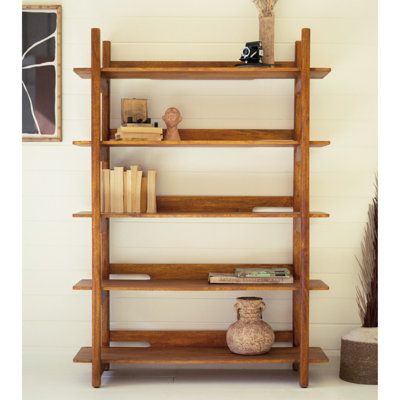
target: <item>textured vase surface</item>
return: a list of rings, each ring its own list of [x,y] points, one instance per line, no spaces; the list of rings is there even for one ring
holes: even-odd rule
[[[275,61],[274,56],[274,34],[275,18],[272,14],[272,16],[259,16],[259,38],[262,43],[263,51],[263,56],[262,60],[264,64],[270,65],[274,65]]]
[[[243,355],[255,355],[267,353],[271,348],[275,338],[273,330],[266,322],[262,320],[262,313],[265,308],[265,304],[261,298],[253,297],[239,297],[235,306],[238,316],[238,320],[229,327],[226,335],[227,344],[231,352]]]

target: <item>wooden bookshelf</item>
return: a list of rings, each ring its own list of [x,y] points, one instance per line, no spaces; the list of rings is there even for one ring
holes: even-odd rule
[[[329,213],[309,211],[309,169],[310,147],[324,147],[331,143],[325,140],[311,141],[309,132],[310,98],[310,79],[322,79],[330,72],[330,68],[310,68],[310,29],[302,29],[301,41],[296,42],[294,62],[277,62],[274,67],[237,67],[235,62],[155,61],[111,61],[111,42],[104,40],[101,52],[100,29],[94,28],[91,33],[91,68],[74,68],[79,77],[91,80],[91,140],[74,141],[74,145],[91,147],[92,195],[91,211],[74,213],[75,218],[91,218],[92,230],[92,277],[78,282],[73,289],[92,291],[92,347],[82,347],[74,358],[75,362],[90,363],[92,367],[92,386],[100,387],[102,373],[113,364],[246,364],[289,363],[298,371],[300,387],[308,387],[309,363],[327,363],[327,357],[321,349],[309,346],[309,292],[330,289],[322,280],[310,279],[309,255],[310,251],[310,218],[327,218]],[[100,186],[101,168],[109,168],[111,147],[136,147],[292,147],[294,156],[293,196],[157,196],[157,214],[132,213],[101,213]],[[294,129],[267,130],[262,129],[181,129],[181,141],[122,141],[114,139],[115,130],[110,129],[110,83],[112,79],[221,79],[234,80],[265,79],[294,79]],[[293,225],[293,263],[285,266],[290,269],[294,277],[294,283],[258,285],[208,284],[207,277],[209,272],[233,272],[236,267],[252,268],[259,264],[116,264],[110,262],[110,218],[291,218]],[[285,343],[285,347],[273,347],[269,353],[259,356],[240,356],[232,353],[226,348],[225,331],[126,331],[110,330],[110,291],[278,291],[292,292],[292,330],[275,332],[277,342]],[[118,342],[149,342],[148,348],[110,346]],[[278,211],[254,212],[254,207],[291,207],[294,211],[286,212]],[[149,279],[117,279],[110,275],[147,274]]]

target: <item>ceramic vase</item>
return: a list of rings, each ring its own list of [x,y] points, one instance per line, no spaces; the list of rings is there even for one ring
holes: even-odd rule
[[[243,355],[253,355],[264,354],[268,352],[274,342],[275,336],[273,330],[267,323],[262,320],[262,313],[265,308],[265,304],[260,297],[238,297],[235,306],[237,313],[238,320],[229,327],[227,333],[226,338],[227,344],[231,352]]]

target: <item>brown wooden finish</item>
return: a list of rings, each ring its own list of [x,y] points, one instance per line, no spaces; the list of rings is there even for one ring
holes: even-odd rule
[[[213,347],[226,347],[226,330],[216,330],[186,331],[182,330],[176,331],[150,331],[116,330],[111,332],[111,341],[116,342],[147,342],[153,348],[190,347],[195,347],[197,348],[204,347],[208,348]],[[292,331],[274,331],[275,337],[275,342],[291,342],[292,338]]]
[[[301,131],[300,144],[301,154],[300,166],[301,184],[300,190],[301,192],[300,209],[301,217],[301,262],[300,285],[300,353],[299,376],[299,382],[301,387],[307,387],[309,378],[309,277],[309,249],[310,245],[309,236],[309,171],[309,136],[310,102],[310,29],[302,29],[301,62]]]
[[[258,212],[195,212],[159,212],[154,214],[140,213],[122,213],[111,212],[107,213],[102,213],[103,218],[300,218],[300,212],[266,212],[262,213]],[[83,211],[72,214],[74,218],[91,218],[92,216],[91,211]],[[330,214],[322,212],[310,212],[309,218],[328,218]]]
[[[309,279],[309,224],[312,217],[325,218],[330,214],[309,211],[309,167],[310,147],[326,147],[330,141],[310,141],[310,78],[324,78],[330,72],[330,68],[310,68],[310,29],[303,29],[301,41],[296,42],[295,62],[278,62],[273,68],[236,68],[235,62],[159,61],[111,61],[111,42],[103,42],[103,68],[100,67],[100,31],[92,29],[92,68],[78,68],[74,71],[82,77],[92,79],[92,128],[90,141],[74,141],[78,146],[91,146],[92,162],[92,211],[77,213],[73,216],[92,218],[92,279],[82,280],[75,285],[74,290],[92,290],[92,346],[80,349],[74,361],[92,363],[92,385],[99,388],[101,382],[101,374],[112,363],[145,364],[189,364],[292,363],[295,370],[299,369],[299,384],[307,388],[309,364],[327,362],[327,358],[320,348],[309,348],[309,291],[330,289],[323,281]],[[294,147],[293,196],[157,196],[157,213],[100,213],[100,168],[110,168],[110,147],[165,147]],[[266,79],[271,78],[294,79],[294,129],[180,129],[181,141],[114,141],[115,129],[110,129],[110,80],[114,78],[179,79]],[[208,272],[233,272],[236,267],[258,267],[266,264],[146,264],[110,263],[109,246],[110,241],[109,218],[293,218],[293,265],[273,265],[290,268],[295,279],[293,284],[208,284]],[[110,330],[109,315],[110,291],[249,291],[287,290],[293,292],[292,331],[276,331],[276,342],[292,342],[293,347],[274,347],[268,354],[260,356],[240,356],[232,353],[226,348],[225,331],[140,331]],[[151,348],[110,347],[110,342],[149,342]],[[293,207],[293,212],[253,212],[253,207]],[[110,279],[110,275],[131,274],[133,279]],[[137,277],[133,275],[148,275],[149,279]]]
[[[292,271],[292,265],[286,264],[134,264],[112,263],[110,266],[110,274],[145,274],[149,275],[151,279],[164,280],[185,280],[199,279],[208,280],[208,272],[233,273],[236,268],[253,268],[266,267],[287,268]]]
[[[102,126],[102,140],[108,140],[110,137],[110,81],[108,80],[102,79]],[[109,223],[109,219],[105,219],[102,224],[101,235],[101,255],[102,259],[101,263],[102,273],[102,279],[105,280],[109,279],[110,269],[109,242],[110,232]],[[109,347],[110,343],[110,292],[106,291],[102,293],[102,347]],[[103,41],[102,53],[103,67],[109,66],[111,58],[111,43],[108,41]],[[106,169],[110,168],[110,148],[102,148],[102,168]],[[104,363],[103,370],[109,370],[109,365]]]
[[[170,141],[133,140],[111,140],[107,141],[102,141],[100,145],[110,147],[294,147],[299,145],[299,142],[292,140],[239,140],[235,141],[231,140],[192,140]],[[330,141],[310,141],[310,147],[325,147],[330,145]],[[91,146],[91,141],[80,140],[78,141],[73,141],[74,145],[85,147]]]
[[[101,288],[102,284],[101,267],[101,216],[100,193],[100,145],[101,117],[100,113],[101,105],[100,45],[100,29],[92,29],[91,34],[92,60],[91,58],[92,68],[91,92],[92,104],[91,112],[92,140],[91,154],[92,182],[92,267],[93,290],[92,291],[92,385],[98,388],[101,384],[101,378],[102,368],[101,364],[102,330],[102,295]]]
[[[214,347],[205,348],[187,347],[157,348],[113,347],[109,348],[104,348],[102,354],[102,360],[108,363],[115,364],[250,364],[285,363],[292,363],[299,360],[299,349],[291,347],[273,347],[267,354],[254,356],[244,356],[231,353],[228,348]],[[309,359],[310,363],[325,363],[329,361],[321,349],[317,347],[313,347],[309,349],[310,355]],[[74,362],[87,363],[92,362],[91,347],[82,347],[74,359]]]
[[[162,280],[146,280],[112,279],[110,280],[103,280],[103,284],[102,289],[112,291],[199,291],[229,291],[260,290],[258,291],[271,290],[279,291],[286,290],[293,291],[300,290],[300,284],[298,280],[293,283],[275,284],[209,284],[207,280],[196,279]],[[92,290],[92,281],[89,279],[83,279],[73,286],[73,290]],[[329,288],[322,280],[310,280],[309,285],[309,290],[329,290]]]
[[[228,80],[270,79],[295,79],[300,72],[298,68],[290,66],[281,65],[277,64],[273,67],[235,67],[236,63],[228,63],[222,66],[217,66],[213,65],[208,62],[194,62],[189,65],[183,65],[179,62],[161,65],[153,64],[149,62],[144,66],[130,66],[102,68],[101,71],[102,77],[109,79],[144,79],[205,80],[223,79]],[[321,79],[331,72],[330,68],[312,68],[311,77],[315,79]],[[74,72],[82,78],[86,79],[90,79],[91,75],[91,68],[74,68]]]
[[[301,148],[297,146],[294,150],[293,185],[293,207],[296,212],[300,212],[301,204],[301,172],[300,168],[301,152]],[[296,280],[300,280],[301,270],[301,230],[300,232],[301,223],[300,219],[293,219],[293,273]],[[296,140],[300,140],[301,136],[301,81],[300,77],[297,77],[294,84],[294,136]],[[300,293],[297,291],[292,293],[292,316],[293,338],[293,346],[297,348],[300,344],[300,302],[301,298]],[[300,67],[301,55],[301,42],[297,41],[295,45],[295,62],[298,67]],[[298,371],[298,364],[294,364],[293,369]]]

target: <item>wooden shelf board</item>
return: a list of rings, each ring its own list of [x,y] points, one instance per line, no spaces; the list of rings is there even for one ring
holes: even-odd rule
[[[275,79],[295,79],[300,73],[300,69],[295,67],[293,63],[286,62],[277,62],[274,67],[236,67],[237,62],[156,62],[113,62],[111,63],[111,67],[101,68],[101,76],[107,79],[162,79],[185,80],[212,80],[216,79],[227,80]],[[310,68],[310,75],[312,79],[322,79],[331,72],[331,68]],[[87,79],[91,79],[91,68],[74,68],[74,72],[82,78]]]
[[[294,147],[300,144],[299,142],[294,140],[192,140],[170,141],[133,140],[109,140],[107,141],[102,141],[100,145],[110,147]],[[324,147],[330,145],[330,141],[321,141],[310,141],[310,147]],[[73,141],[74,145],[85,147],[91,146],[91,141],[81,140]]]
[[[107,218],[300,218],[300,212],[169,212],[147,213],[122,213],[111,212],[107,213],[101,213],[102,217]],[[82,211],[73,214],[73,218],[91,218],[92,216],[91,211]],[[310,212],[310,218],[328,218],[330,214],[323,212]]]
[[[299,349],[294,347],[273,347],[267,354],[254,356],[244,356],[231,353],[228,348],[224,347],[180,347],[158,348],[110,347],[108,348],[102,348],[101,360],[105,363],[132,364],[254,364],[277,363],[291,363],[298,362],[300,357]],[[309,350],[309,357],[310,363],[325,363],[329,360],[320,347],[311,347]],[[92,359],[92,347],[82,347],[74,358],[74,362],[85,363],[91,363]]]
[[[112,279],[110,280],[103,280],[102,285],[102,289],[106,291],[192,291],[222,291],[271,290],[280,291],[285,290],[292,291],[299,290],[299,282],[284,284],[209,284],[207,280],[198,279],[186,280],[181,279],[177,280],[155,280],[157,279],[145,280]],[[73,290],[91,290],[92,286],[92,279],[83,279],[73,286]],[[322,280],[310,280],[309,290],[329,290],[329,288]]]

